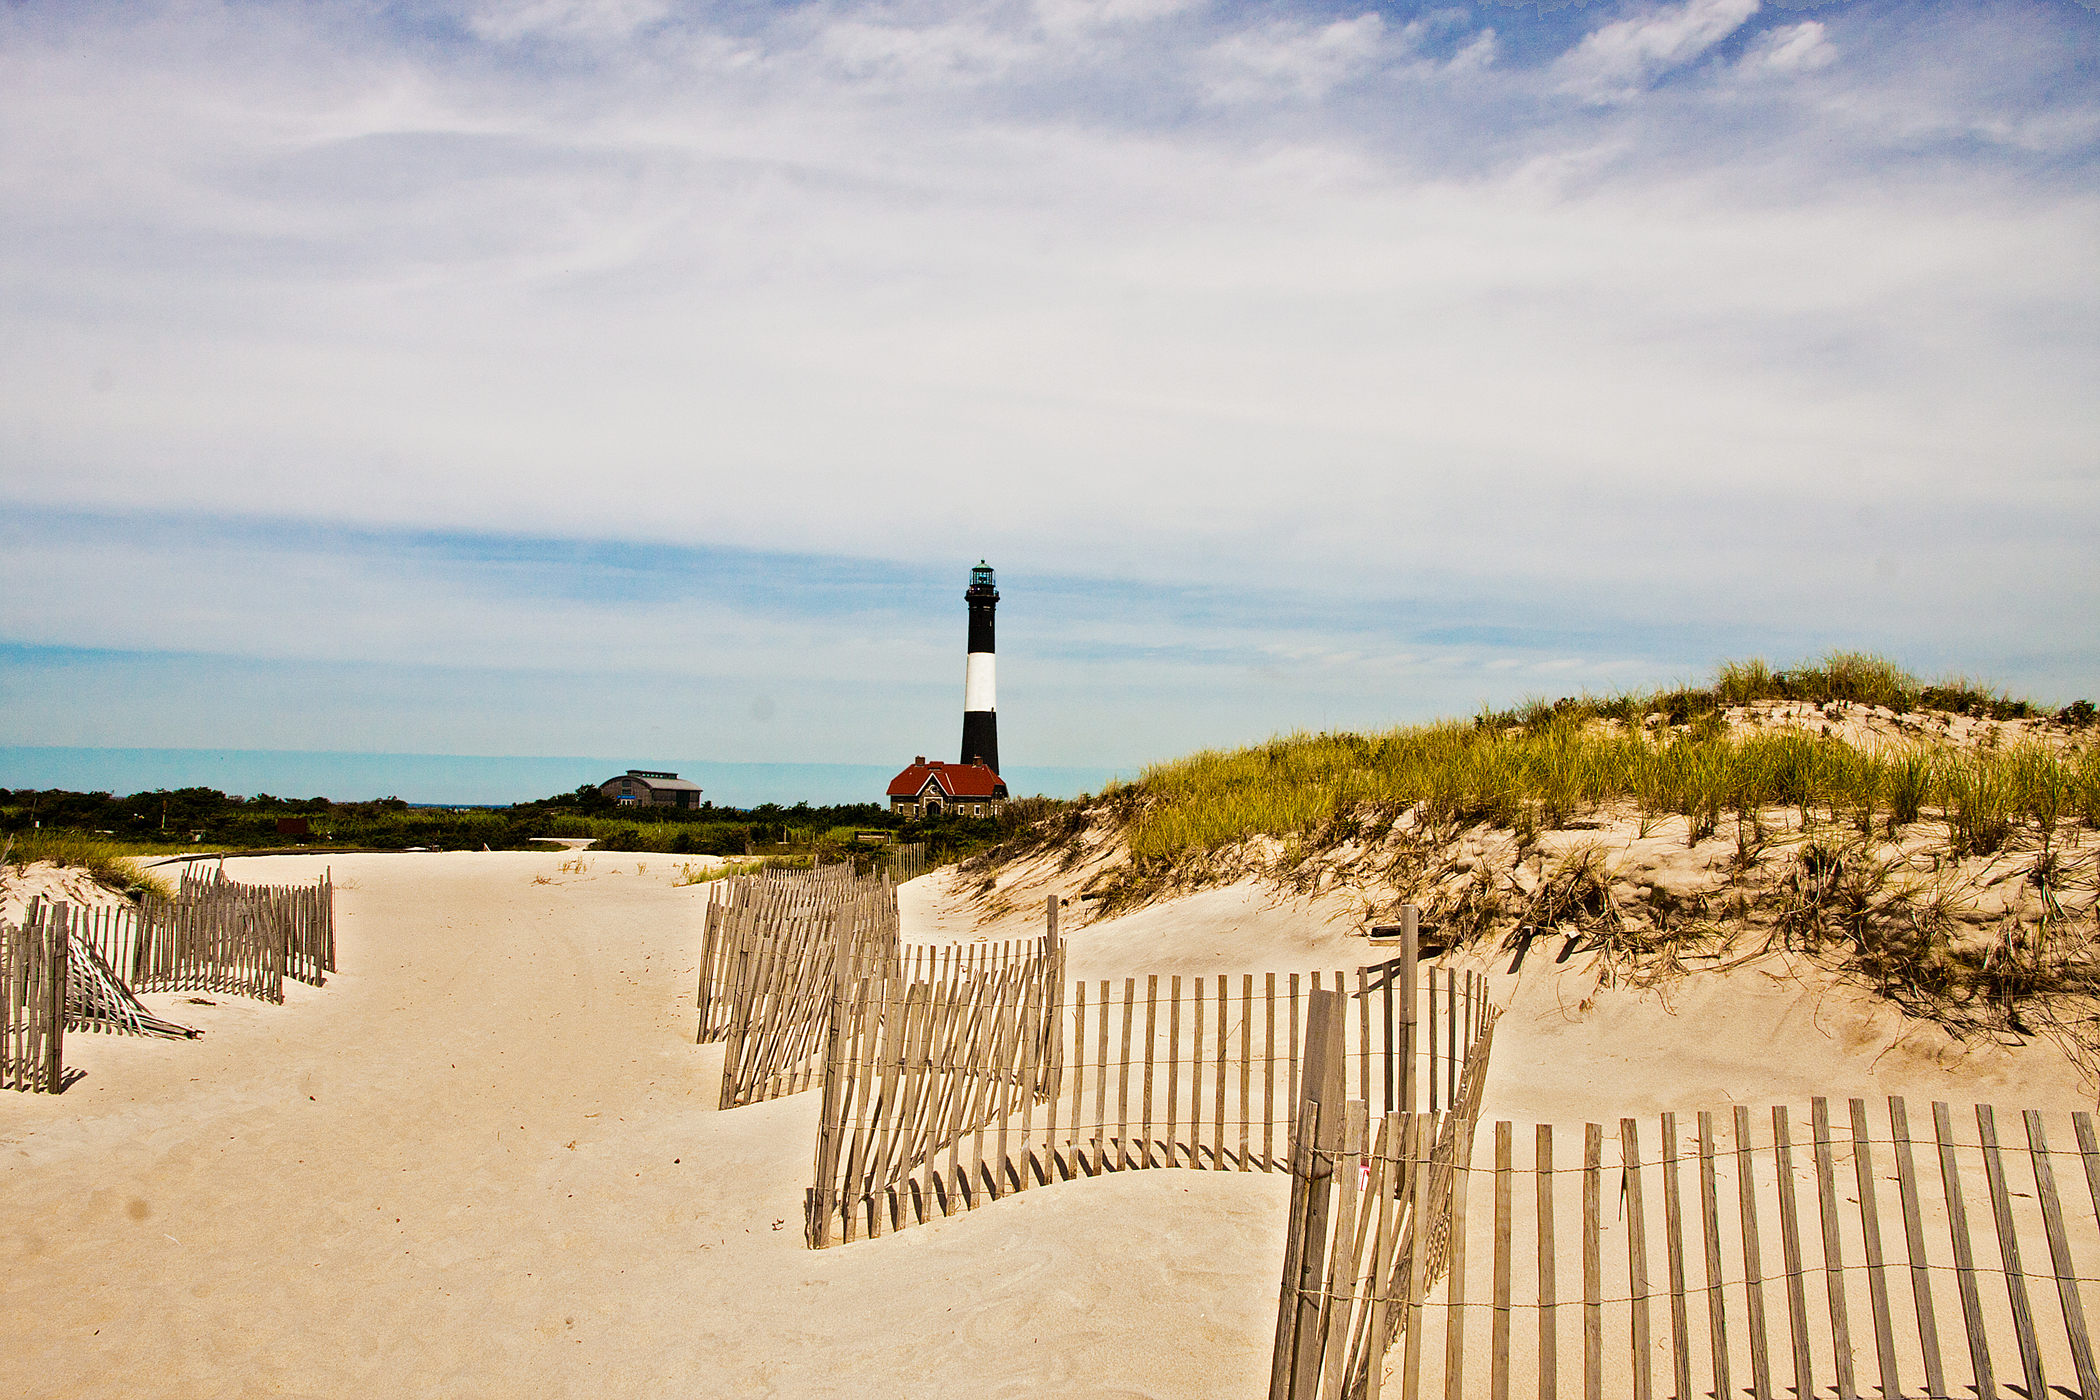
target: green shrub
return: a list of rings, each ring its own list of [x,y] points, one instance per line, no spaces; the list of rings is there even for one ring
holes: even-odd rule
[[[1923,688],[1918,697],[1918,705],[1922,708],[1984,718],[2003,719],[2031,718],[2040,713],[2031,702],[2010,697],[1984,682],[1962,677],[1950,677]]]

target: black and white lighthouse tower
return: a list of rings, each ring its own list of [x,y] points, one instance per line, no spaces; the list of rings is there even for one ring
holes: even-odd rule
[[[996,706],[994,617],[998,598],[993,569],[983,561],[971,571],[971,581],[965,595],[969,617],[963,729],[960,760],[965,765],[980,761],[995,772],[999,771]]]

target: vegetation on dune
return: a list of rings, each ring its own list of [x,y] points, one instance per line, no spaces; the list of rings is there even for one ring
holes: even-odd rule
[[[1817,705],[1858,704],[1880,707],[1899,715],[1930,712],[2003,720],[2040,718],[2049,712],[2030,700],[2013,697],[1987,682],[1957,675],[1927,683],[1888,658],[1871,653],[1833,651],[1820,659],[1777,670],[1761,659],[1721,662],[1707,687],[1680,686],[1656,691],[1630,691],[1602,697],[1585,694],[1552,700],[1532,699],[1510,711],[1485,713],[1475,722],[1487,726],[1534,723],[1551,716],[1628,721],[1660,714],[1676,725],[1730,707],[1773,701],[1803,702]],[[2095,720],[2093,703],[2082,699],[2057,711],[2054,717],[2068,724],[2088,727]]]
[[[42,862],[83,869],[96,881],[113,890],[132,895],[147,893],[173,898],[173,887],[165,877],[145,870],[121,846],[78,831],[36,831],[0,837],[0,876],[4,876],[7,866],[22,866]]]
[[[1335,843],[1383,834],[1375,828],[1411,810],[1427,824],[1486,825],[1526,833],[1558,828],[1611,802],[1630,801],[1645,819],[1682,815],[1694,843],[1713,834],[1726,814],[1751,815],[1777,806],[1851,825],[1864,835],[1901,829],[1937,807],[1962,855],[1999,850],[2019,823],[2050,829],[2069,816],[2100,823],[2100,750],[2070,756],[2036,743],[2001,749],[1870,752],[1836,738],[1790,730],[1737,737],[1715,729],[1660,733],[1638,729],[1611,733],[1559,717],[1545,724],[1508,730],[1447,723],[1375,735],[1295,735],[1234,752],[1209,751],[1146,770],[1128,843],[1137,858],[1167,858],[1234,845],[1257,835]]]
[[[1146,769],[1139,781],[1075,803],[1014,804],[1002,843],[968,864],[988,908],[1000,906],[999,867],[1061,850],[1060,868],[1096,860],[1084,887],[1102,912],[1253,873],[1297,892],[1348,891],[1367,922],[1390,918],[1399,902],[1419,906],[1428,947],[1504,946],[1550,932],[1589,956],[1601,984],[1648,985],[1788,949],[1961,1036],[2051,1034],[2100,1079],[2100,935],[2092,900],[2100,858],[2100,740],[2085,701],[2051,713],[1973,681],[1924,684],[1881,657],[1840,654],[1781,671],[1756,662],[1723,664],[1708,687],[1530,702],[1509,711],[1370,734],[1294,734],[1237,750],[1209,750]],[[1945,715],[2036,723],[1961,726]]]
[[[1994,852],[2024,822],[2050,828],[2069,816],[2100,824],[2100,752],[2067,753],[2040,743],[1974,748],[1918,744],[1903,750],[1869,751],[1834,737],[1793,728],[1744,735],[1729,730],[1725,708],[1765,699],[1879,706],[1909,714],[1933,691],[1882,658],[1837,654],[1815,665],[1774,672],[1761,662],[1725,663],[1710,689],[1530,702],[1513,711],[1374,734],[1296,734],[1242,749],[1204,751],[1144,770],[1127,839],[1133,857],[1168,860],[1265,836],[1331,845],[1369,835],[1410,809],[1427,824],[1485,824],[1524,833],[1564,827],[1579,815],[1624,800],[1646,817],[1685,816],[1693,842],[1712,835],[1727,812],[1742,815],[1782,806],[1848,823],[1866,835],[1915,823],[1929,806],[1942,811],[1961,854]],[[1964,681],[1961,696],[2031,717],[2036,707]],[[2083,720],[2076,705],[2061,714],[2067,724]]]

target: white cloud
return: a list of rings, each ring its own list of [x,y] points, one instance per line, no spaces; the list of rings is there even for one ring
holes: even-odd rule
[[[1115,26],[1138,25],[1185,15],[1206,8],[1210,0],[1035,0],[1035,11],[1045,29],[1053,33],[1074,33]]]
[[[1761,34],[1750,44],[1740,64],[1746,72],[1802,73],[1826,67],[1837,58],[1835,47],[1827,40],[1825,25],[1816,21],[1806,21],[1795,25],[1778,27]]]
[[[821,41],[825,53],[848,76],[916,87],[942,87],[956,82],[974,84],[995,80],[1011,71],[1032,53],[1028,41],[967,17],[952,22],[915,24],[842,20],[824,26]]]
[[[492,0],[473,9],[468,16],[469,28],[481,38],[507,43],[531,36],[608,40],[625,39],[638,30],[661,21],[671,10],[671,0]]]
[[[1492,66],[1498,57],[1499,45],[1495,29],[1486,28],[1455,52],[1446,66],[1447,70],[1455,73],[1476,72]]]
[[[1554,64],[1563,90],[1597,103],[1626,100],[1636,96],[1662,74],[1693,62],[1734,33],[1760,9],[1759,0],[1687,0],[1680,6],[1652,9],[1594,30]]]
[[[1208,93],[1215,102],[1261,101],[1284,97],[1314,100],[1370,67],[1379,57],[1385,36],[1384,23],[1379,14],[1368,12],[1353,19],[1317,26],[1297,21],[1277,21],[1229,35],[1211,46],[1206,55],[1209,72]]]

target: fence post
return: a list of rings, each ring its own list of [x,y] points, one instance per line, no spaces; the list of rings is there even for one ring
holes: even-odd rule
[[[1419,910],[1414,904],[1403,904],[1399,910],[1402,941],[1397,976],[1401,986],[1401,1076],[1400,1111],[1408,1113],[1416,1112],[1416,1069],[1415,1060],[1417,1036],[1416,985],[1419,950]]]
[[[1344,1125],[1340,1089],[1344,1006],[1340,994],[1325,989],[1311,993],[1295,1138],[1292,1144],[1292,1195],[1270,1388],[1271,1400],[1310,1400],[1317,1394],[1320,1358],[1320,1290],[1335,1141]]]
[[[48,1001],[46,1011],[45,1061],[43,1067],[43,1092],[56,1094],[63,1088],[63,1037],[65,1026],[65,1000],[68,980],[69,926],[69,905],[46,905],[44,931],[47,940],[46,965],[48,980]]]

